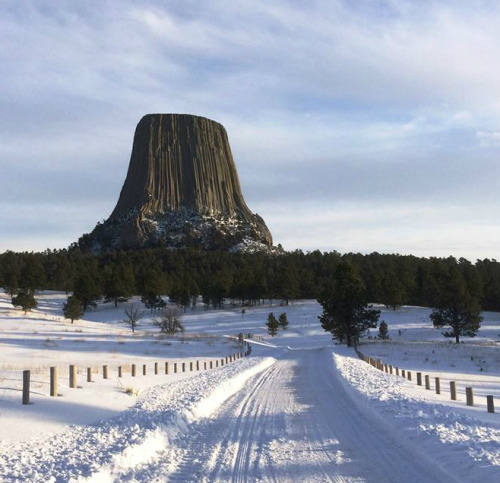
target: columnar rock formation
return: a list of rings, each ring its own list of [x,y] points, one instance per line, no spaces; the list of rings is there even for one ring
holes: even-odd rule
[[[202,117],[182,114],[152,114],[143,116],[136,129],[128,173],[117,204],[109,219],[96,227],[91,234],[83,236],[79,242],[81,247],[96,252],[105,250],[135,248],[162,244],[173,247],[198,246],[208,249],[231,249],[268,247],[272,246],[272,237],[262,218],[250,211],[244,200],[226,132],[221,124]]]

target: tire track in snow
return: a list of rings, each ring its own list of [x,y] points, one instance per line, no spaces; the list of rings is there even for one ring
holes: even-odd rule
[[[392,428],[374,414],[364,414],[356,405],[348,390],[341,384],[341,377],[333,366],[330,350],[287,351],[272,367],[248,380],[246,388],[228,399],[210,419],[198,422],[184,435],[176,441],[176,445],[185,449],[183,462],[169,480],[176,482],[309,481],[357,482],[361,481],[382,482],[451,482],[453,478],[406,441],[404,436],[392,433]]]
[[[177,441],[178,445],[186,448],[182,466],[177,473],[170,476],[169,481],[176,482],[221,481],[247,481],[250,477],[249,473],[255,429],[259,421],[259,417],[262,413],[263,405],[259,394],[265,392],[265,386],[274,379],[277,368],[276,363],[263,373],[252,378],[246,385],[251,388],[247,391],[242,391],[227,401],[222,410],[217,412],[212,419],[196,423],[192,430]],[[226,472],[231,469],[231,477]]]

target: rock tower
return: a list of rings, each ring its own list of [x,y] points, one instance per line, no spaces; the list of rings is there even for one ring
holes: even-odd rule
[[[168,247],[179,248],[195,246],[210,250],[228,250],[265,249],[272,246],[272,237],[263,219],[250,211],[244,200],[226,132],[221,124],[203,117],[184,114],[148,114],[142,118],[136,128],[128,173],[117,204],[108,220],[96,226],[93,232],[80,238],[79,245],[85,251],[99,252],[120,249],[134,249],[162,244]]]

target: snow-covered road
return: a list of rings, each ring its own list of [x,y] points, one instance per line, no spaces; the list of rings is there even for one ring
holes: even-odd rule
[[[371,367],[349,356],[334,356],[342,363],[334,362],[331,347],[290,350],[283,347],[261,348],[257,350],[262,357],[250,357],[217,370],[156,387],[147,392],[134,406],[116,418],[91,426],[71,428],[62,434],[35,442],[0,447],[0,481],[105,482],[131,481],[216,482],[272,481],[427,482],[480,481],[465,452],[455,455],[470,468],[457,480],[450,472],[455,468],[432,453],[436,441],[423,433],[395,422],[404,412],[380,416],[378,410],[346,380],[345,364],[366,380],[378,385],[390,376],[377,372],[370,374]]]
[[[178,468],[170,477],[170,481],[235,481],[333,481],[416,482],[453,481],[452,477],[406,442],[404,435],[394,433],[385,422],[359,411],[349,393],[344,388],[332,364],[330,349],[285,351],[275,364],[248,381],[246,390],[235,393],[210,419],[198,421],[178,442],[178,446],[184,449]],[[161,467],[142,475],[153,479],[162,477]]]

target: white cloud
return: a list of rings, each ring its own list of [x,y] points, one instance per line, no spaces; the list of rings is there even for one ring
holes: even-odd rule
[[[6,214],[16,202],[32,202],[38,220],[61,220],[61,238],[69,212],[79,212],[85,193],[103,203],[87,207],[86,220],[99,220],[109,214],[126,173],[135,123],[147,112],[188,112],[213,118],[226,126],[250,208],[255,201],[270,217],[276,204],[294,214],[293,196],[298,196],[314,205],[321,218],[330,216],[324,202],[343,209],[342,201],[387,212],[387,203],[399,207],[422,198],[427,203],[452,203],[463,211],[482,202],[497,211],[500,104],[497,94],[500,77],[497,48],[500,42],[500,6],[489,2],[443,2],[399,0],[385,2],[326,0],[311,2],[226,1],[140,2],[127,1],[55,3],[45,2],[4,4],[0,7],[1,63],[9,67],[0,76],[0,158],[5,175],[0,180],[0,226],[6,226],[7,238],[14,240],[18,229]],[[394,239],[384,228],[372,233],[374,242],[382,247],[413,247],[409,224],[407,235]],[[497,246],[497,233],[481,229],[483,242],[473,238],[461,248],[468,252]],[[278,232],[292,246],[311,245],[289,222],[290,233]],[[345,247],[356,244],[360,235],[351,227],[339,224]],[[66,214],[36,208],[44,196],[65,206]],[[25,233],[31,228],[45,246],[46,235],[32,217],[25,217]],[[435,231],[452,238],[430,213],[421,212],[422,228],[426,218]],[[323,248],[336,246],[334,237],[323,237]],[[358,219],[361,232],[368,219]]]
[[[484,148],[495,147],[500,147],[500,131],[479,131],[476,133],[479,143],[479,145]]]

